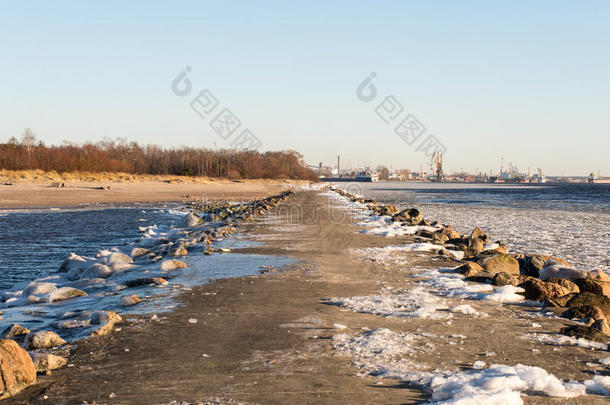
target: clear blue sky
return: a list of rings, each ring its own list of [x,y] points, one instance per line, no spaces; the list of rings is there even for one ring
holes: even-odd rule
[[[334,163],[339,153],[346,165],[389,165],[409,168],[428,167],[428,158],[405,143],[374,113],[375,103],[390,93],[424,124],[446,146],[445,165],[450,170],[499,170],[501,155],[522,169],[542,167],[548,175],[584,175],[593,170],[610,176],[610,102],[610,2],[606,1],[432,1],[319,1],[117,2],[37,1],[1,1],[0,6],[0,141],[19,135],[28,126],[46,143],[96,141],[108,136],[167,146],[230,146],[188,107],[192,95],[180,98],[170,91],[170,82],[188,65],[194,92],[207,88],[263,142],[262,150],[294,149],[302,152],[309,163]],[[375,102],[365,103],[356,98],[356,88],[371,71],[377,74],[374,83],[380,94]]]

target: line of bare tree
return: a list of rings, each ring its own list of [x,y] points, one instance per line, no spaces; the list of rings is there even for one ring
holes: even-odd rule
[[[314,172],[307,167],[301,154],[293,150],[272,152],[225,150],[212,150],[204,148],[183,147],[177,148],[164,148],[157,145],[143,145],[120,138],[113,140],[108,139],[95,143],[76,144],[65,141],[60,145],[47,146],[42,141],[38,141],[30,129],[26,129],[20,139],[12,138],[5,143],[0,144],[0,168],[11,170],[25,170],[40,169],[45,171],[68,172],[78,171],[91,172],[122,172],[136,174],[163,174],[197,176],[222,177],[237,179],[270,178],[316,179]]]

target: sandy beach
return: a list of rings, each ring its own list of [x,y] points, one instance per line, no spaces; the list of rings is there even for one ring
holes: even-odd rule
[[[337,299],[342,297],[391,296],[402,291],[415,292],[427,278],[417,274],[456,264],[437,255],[418,251],[404,252],[397,263],[390,260],[365,260],[351,249],[383,248],[390,244],[409,244],[417,239],[408,235],[391,238],[359,233],[350,216],[339,216],[327,197],[312,191],[298,191],[291,201],[269,213],[275,220],[254,222],[244,228],[245,234],[265,243],[261,246],[239,249],[239,253],[289,256],[300,260],[287,268],[255,276],[220,280],[194,289],[178,298],[182,306],[153,320],[149,317],[127,317],[127,321],[108,336],[89,339],[76,344],[67,367],[39,377],[38,383],[4,403],[165,403],[185,401],[192,403],[317,403],[321,404],[370,403],[405,404],[431,400],[431,391],[424,386],[373,373],[366,365],[369,358],[359,358],[344,349],[353,339],[381,334],[409,334],[409,351],[393,355],[414,370],[453,370],[456,375],[494,364],[536,366],[561,379],[583,381],[591,378],[592,365],[607,357],[607,352],[570,345],[555,345],[523,337],[535,333],[552,336],[570,322],[565,319],[538,315],[539,307],[482,300],[468,300],[446,297],[436,302],[432,316],[386,316],[340,305]],[[532,393],[521,396],[526,404],[564,404],[566,399]],[[571,403],[607,403],[603,396],[583,395],[570,399]],[[469,311],[452,310],[466,303]],[[298,219],[291,214],[301,209]]]
[[[17,183],[10,185],[0,185],[0,209],[66,207],[77,207],[103,203],[168,202],[216,199],[248,199],[259,198],[278,193],[291,183],[280,181],[260,181],[252,182],[210,181],[206,183],[193,182],[181,183],[160,181],[138,182],[97,182],[73,181],[71,182],[62,182],[65,186],[60,188],[52,186],[50,182],[40,183]]]

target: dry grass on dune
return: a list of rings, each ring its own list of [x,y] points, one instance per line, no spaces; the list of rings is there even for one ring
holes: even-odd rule
[[[111,182],[118,183],[141,182],[191,183],[201,184],[222,183],[231,183],[236,181],[223,178],[215,178],[192,176],[164,175],[138,174],[102,172],[69,172],[59,173],[55,171],[31,170],[19,170],[17,171],[0,169],[0,182],[23,183],[73,182]],[[238,182],[257,183],[275,183],[306,184],[310,182],[306,180],[274,179],[249,179],[247,180],[238,180]]]

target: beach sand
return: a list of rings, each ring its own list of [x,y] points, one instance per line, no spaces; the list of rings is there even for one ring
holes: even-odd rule
[[[218,180],[205,183],[194,182],[190,183],[170,183],[162,181],[136,182],[86,182],[82,181],[66,182],[63,188],[53,187],[50,182],[42,183],[25,182],[8,185],[0,185],[0,209],[7,209],[45,207],[75,207],[103,203],[117,203],[186,201],[202,199],[245,199],[260,198],[278,193],[286,188],[289,182],[279,181],[253,181],[235,182]],[[99,189],[105,186],[110,189]]]
[[[598,361],[600,353],[576,347],[557,347],[521,339],[524,333],[532,332],[532,319],[523,315],[538,308],[469,301],[472,306],[489,314],[485,319],[455,314],[451,324],[438,320],[414,318],[390,318],[350,311],[325,303],[326,298],[378,294],[383,287],[413,289],[417,284],[394,266],[362,260],[349,252],[351,248],[382,246],[412,241],[412,237],[404,236],[388,239],[374,235],[355,233],[356,229],[345,216],[338,220],[326,197],[310,191],[298,191],[287,207],[281,209],[278,224],[256,223],[248,225],[245,230],[267,244],[261,247],[243,249],[239,252],[291,256],[301,260],[286,270],[258,276],[220,280],[194,289],[181,297],[182,306],[154,321],[143,318],[121,325],[121,329],[107,336],[78,342],[70,361],[72,366],[54,372],[6,403],[83,403],[144,404],[177,401],[197,402],[216,397],[223,403],[234,401],[268,404],[357,404],[374,403],[395,404],[418,403],[428,398],[419,388],[397,381],[360,375],[352,360],[332,348],[332,335],[343,333],[358,335],[366,328],[388,328],[399,332],[428,333],[438,336],[463,335],[459,344],[453,345],[446,339],[429,338],[435,350],[414,353],[412,360],[440,369],[468,368],[477,360],[508,365],[523,364],[539,366],[563,379],[590,379],[585,363]],[[453,264],[440,257],[420,252],[409,252],[408,266],[427,270]],[[557,332],[566,320],[543,317],[534,320],[541,325],[539,332]],[[566,404],[566,398],[524,397],[525,403]],[[569,403],[607,403],[603,397],[585,396],[571,399]],[[304,214],[298,218],[288,216],[299,209]],[[495,357],[484,357],[492,351]]]

